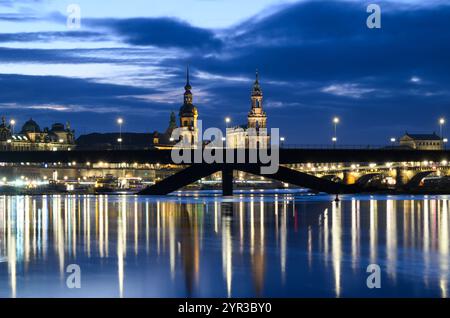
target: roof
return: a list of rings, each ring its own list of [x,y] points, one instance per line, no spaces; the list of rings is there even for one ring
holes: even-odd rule
[[[179,114],[180,117],[192,117],[198,113],[197,107],[192,104],[186,104],[186,103],[181,106]]]
[[[23,125],[22,129],[22,133],[33,132],[33,133],[37,133],[41,131],[39,125],[32,119],[30,119]]]
[[[407,136],[415,140],[430,140],[439,141],[442,139],[436,133],[430,134],[414,134],[406,133],[405,136]]]
[[[64,124],[60,123],[54,123],[52,126],[51,131],[56,132],[63,132],[65,131],[65,127]]]

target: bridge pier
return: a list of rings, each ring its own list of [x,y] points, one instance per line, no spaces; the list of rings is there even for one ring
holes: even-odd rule
[[[222,192],[223,196],[233,196],[233,170],[234,169],[225,167],[225,168],[222,169]]]
[[[406,184],[405,179],[405,169],[401,167],[397,167],[396,170],[396,187],[397,189],[402,187]]]
[[[355,183],[351,181],[353,181],[353,176],[352,176],[350,171],[348,170],[344,170],[343,173],[343,182],[345,185],[349,185]]]

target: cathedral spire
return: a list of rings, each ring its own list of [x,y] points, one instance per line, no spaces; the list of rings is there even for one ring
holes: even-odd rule
[[[248,115],[248,127],[257,129],[262,128],[266,128],[266,123],[267,117],[265,112],[263,109],[263,95],[261,87],[259,81],[259,72],[257,68],[256,73],[255,81],[252,88],[251,101],[251,109]]]
[[[186,75],[186,81],[184,97],[184,104],[192,104],[193,96],[192,98],[192,93],[191,91],[192,87],[190,83],[190,73],[189,66],[187,66]]]
[[[257,68],[256,70],[256,78],[253,87],[252,92],[252,96],[262,96],[262,91],[259,82],[259,72]]]
[[[186,73],[186,83],[185,90],[187,91],[192,89],[191,85],[190,84],[190,71],[189,66],[187,66]]]

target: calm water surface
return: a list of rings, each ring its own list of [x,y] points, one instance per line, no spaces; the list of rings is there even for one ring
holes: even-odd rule
[[[271,193],[239,195],[230,200],[216,197],[209,192],[199,196],[154,198],[129,196],[78,196],[0,197],[0,297],[283,297],[449,297],[449,229],[449,196],[345,196],[336,204],[329,195],[310,196],[291,193]],[[369,289],[366,284],[368,264],[378,264],[381,269],[381,289]],[[81,289],[68,289],[66,269],[72,263],[81,267]]]

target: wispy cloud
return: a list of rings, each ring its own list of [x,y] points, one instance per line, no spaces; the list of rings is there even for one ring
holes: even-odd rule
[[[352,83],[346,83],[344,84],[333,84],[328,86],[321,89],[322,92],[331,94],[339,96],[342,96],[354,98],[359,98],[363,97],[363,95],[374,92],[376,90],[372,88],[365,88],[360,86],[360,85]]]

